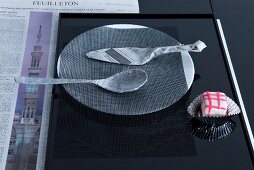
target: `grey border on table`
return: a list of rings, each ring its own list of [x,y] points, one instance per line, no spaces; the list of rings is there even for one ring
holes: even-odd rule
[[[246,127],[248,134],[249,139],[250,139],[252,149],[254,152],[254,140],[253,135],[249,121],[247,114],[242,97],[238,83],[235,73],[234,69],[229,52],[225,38],[222,26],[220,19],[216,19],[217,24],[218,26],[219,32],[222,42],[223,47],[225,51],[225,53],[229,68],[232,78],[233,82],[236,92],[238,98],[242,113],[244,122],[245,122]]]

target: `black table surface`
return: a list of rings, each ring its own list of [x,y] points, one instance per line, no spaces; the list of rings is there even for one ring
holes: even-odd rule
[[[141,145],[146,149],[154,139],[163,141],[163,144],[157,146],[151,145],[151,147],[155,147],[154,152],[144,152],[140,155],[140,148],[136,148],[130,152],[125,148],[117,145],[129,143],[131,150],[135,147],[130,143],[135,141],[128,141],[118,140],[109,131],[120,133],[114,129],[123,128],[117,121],[125,122],[124,126],[129,127],[132,122],[136,123],[139,130],[145,129],[148,125],[138,124],[140,122],[134,118],[128,118],[127,123],[125,117],[117,118],[113,116],[108,116],[86,108],[83,111],[81,106],[64,94],[64,90],[56,85],[54,94],[54,98],[48,144],[46,165],[46,169],[90,169],[152,169],[224,169],[253,169],[252,158],[252,153],[241,116],[236,116],[232,119],[237,123],[237,127],[231,135],[224,139],[211,142],[183,134],[179,136],[177,129],[177,125],[172,124],[171,128],[163,129],[162,135],[157,136],[149,133],[153,140],[147,141],[147,145]],[[81,33],[96,26],[118,23],[126,23],[143,25],[155,28],[174,36],[181,42],[191,42],[199,39],[205,42],[209,48],[200,53],[191,54],[195,65],[196,74],[201,77],[194,82],[189,92],[181,101],[186,107],[197,95],[204,91],[223,91],[230,97],[235,100],[236,99],[229,73],[226,66],[225,59],[213,15],[199,15],[202,14],[211,14],[212,11],[208,3],[202,3],[202,12],[195,16],[189,15],[182,18],[163,15],[163,19],[146,16],[140,16],[135,15],[116,18],[108,16],[94,17],[90,19],[73,17],[62,19],[59,32],[58,50],[61,51],[70,40]],[[153,114],[142,117],[141,120],[150,120],[149,127],[151,122],[157,123],[167,118],[158,116],[154,120]],[[88,125],[83,132],[77,133],[81,119],[87,121]],[[109,133],[113,138],[108,149],[108,141],[102,142],[96,142],[96,139],[103,140]],[[164,133],[176,128],[176,133],[172,133],[171,137],[164,140]],[[165,111],[161,115],[175,116],[171,109]],[[180,114],[181,120],[187,120],[187,113],[184,111]],[[122,153],[111,153],[116,148],[120,149]],[[80,110],[86,114],[75,114],[75,110]],[[67,100],[71,102],[70,107],[63,101]],[[98,130],[102,127],[110,130]],[[89,136],[96,133],[97,137]],[[101,148],[101,149],[94,151],[94,148]],[[189,13],[197,11],[195,10],[186,12]],[[84,148],[90,151],[86,153]],[[83,141],[90,137],[87,142]],[[174,148],[179,146],[185,148]],[[162,152],[157,153],[158,149]]]
[[[185,14],[189,15],[196,14],[213,14],[216,18],[221,20],[225,36],[234,68],[247,113],[250,123],[253,132],[254,130],[254,111],[253,98],[254,90],[253,85],[254,81],[254,77],[252,74],[254,73],[254,69],[253,65],[254,61],[253,53],[254,45],[254,0],[240,0],[242,1],[234,0],[201,0],[203,1],[195,0],[184,0],[180,1],[176,0],[157,0],[155,4],[153,0],[139,0],[141,13],[152,14]]]

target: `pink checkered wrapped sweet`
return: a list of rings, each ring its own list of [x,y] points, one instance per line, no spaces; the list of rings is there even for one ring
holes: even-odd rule
[[[188,108],[188,113],[194,117],[198,116],[199,117],[221,117],[232,116],[240,113],[241,110],[235,102],[224,94],[225,93],[219,92],[204,92],[195,98]]]
[[[226,116],[227,114],[227,97],[224,93],[220,92],[207,92],[209,91],[202,93],[201,107],[201,111],[203,116],[207,117],[214,116]]]

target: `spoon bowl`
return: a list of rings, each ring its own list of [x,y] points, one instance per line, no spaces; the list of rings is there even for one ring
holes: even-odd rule
[[[103,88],[107,90],[119,93],[128,92],[134,91],[139,89],[141,87],[146,83],[148,77],[146,72],[142,70],[135,69],[133,70],[129,70],[118,73],[110,77],[103,80],[99,80],[98,85]]]

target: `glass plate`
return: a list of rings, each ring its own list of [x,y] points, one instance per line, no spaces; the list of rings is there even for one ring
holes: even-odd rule
[[[132,66],[122,65],[104,62],[87,58],[85,54],[90,51],[104,48],[137,47],[154,47],[176,45],[180,43],[172,37],[160,31],[155,29],[137,25],[123,24],[114,24],[95,28],[85,32],[73,39],[62,51],[58,60],[57,67],[58,76],[61,78],[98,79],[106,78],[116,73],[130,69],[142,69],[146,71],[148,75],[148,80],[146,84],[138,90],[134,92],[119,94],[107,91],[92,84],[68,84],[64,85],[65,90],[75,99],[86,106],[102,112],[121,115],[138,115],[150,113],[163,109],[171,105],[180,99],[188,90],[193,82],[194,74],[194,67],[192,59],[188,52],[164,54],[158,57],[146,64],[141,66]]]

